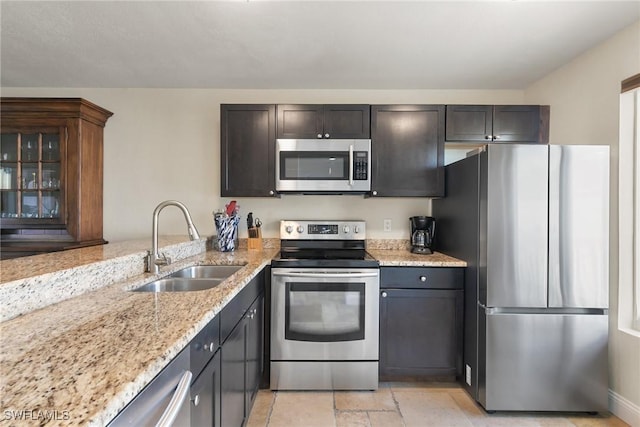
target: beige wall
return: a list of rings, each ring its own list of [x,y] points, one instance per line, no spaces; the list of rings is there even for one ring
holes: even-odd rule
[[[529,87],[525,92],[525,102],[536,104],[547,104],[551,106],[550,142],[554,144],[607,144],[611,146],[610,267],[610,387],[613,392],[612,407],[615,412],[627,416],[626,420],[634,425],[640,425],[640,354],[640,335],[626,329],[627,325],[619,324],[618,271],[618,145],[620,86],[622,80],[640,72],[640,21],[600,45],[590,50]],[[631,286],[631,282],[622,282],[620,286]],[[621,304],[631,304],[628,299]]]
[[[214,234],[212,210],[223,207],[230,199],[220,199],[219,132],[219,104],[224,103],[368,103],[374,104],[395,103],[522,103],[523,91],[408,91],[286,90],[140,89],[69,89],[3,88],[2,96],[72,96],[85,98],[113,112],[105,128],[104,232],[106,240],[115,241],[140,237],[150,237],[152,212],[158,203],[167,199],[178,199],[188,206],[202,235]],[[361,196],[284,196],[280,199],[262,198],[238,199],[243,215],[251,211],[264,222],[263,232],[266,237],[277,237],[278,220],[283,219],[346,218],[367,220],[370,238],[408,238],[408,217],[430,213],[430,200],[423,198],[365,199]],[[160,216],[160,233],[181,234],[187,232],[180,212],[170,206]],[[386,217],[392,220],[392,232],[383,232],[383,221]],[[247,234],[245,228],[241,228],[241,237]],[[251,165],[247,165],[247,173],[251,173]]]

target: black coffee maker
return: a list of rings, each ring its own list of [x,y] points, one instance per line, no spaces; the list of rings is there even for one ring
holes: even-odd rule
[[[412,244],[411,252],[419,254],[433,254],[432,246],[433,247],[435,232],[435,218],[427,216],[414,216],[409,218],[410,219],[411,233],[411,246]]]

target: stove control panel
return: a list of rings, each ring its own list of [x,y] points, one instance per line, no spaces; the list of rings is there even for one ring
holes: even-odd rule
[[[364,221],[310,221],[282,220],[280,223],[280,238],[286,240],[365,240],[365,236],[366,226]]]

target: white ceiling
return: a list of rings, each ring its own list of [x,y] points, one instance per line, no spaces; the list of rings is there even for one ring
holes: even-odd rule
[[[356,1],[11,1],[1,0],[0,84],[4,87],[90,87],[320,89],[522,89],[640,18],[640,1]]]

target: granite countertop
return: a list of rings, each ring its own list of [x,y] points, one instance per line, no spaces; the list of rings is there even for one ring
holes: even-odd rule
[[[415,254],[405,249],[368,249],[367,251],[371,256],[379,261],[380,266],[384,267],[389,266],[404,266],[427,267],[466,267],[466,262],[456,258],[437,252],[428,255],[422,254]]]
[[[241,289],[277,255],[279,248],[268,245],[261,251],[241,249],[234,252],[205,251],[204,241],[186,243],[184,238],[161,238],[161,246],[177,261],[163,269],[159,276],[143,272],[143,259],[148,244],[147,240],[114,244],[6,261],[1,264],[0,294],[6,321],[0,323],[0,406],[5,421],[10,425],[40,425],[51,422],[57,425],[105,425],[139,393]],[[247,264],[216,288],[196,292],[136,293],[129,290],[179,269],[196,264]],[[466,263],[443,254],[421,255],[412,254],[401,245],[385,245],[375,241],[368,252],[384,266],[442,266],[464,267]],[[19,423],[9,411],[27,411]]]
[[[126,281],[106,286],[0,323],[0,406],[5,423],[25,425],[39,425],[49,421],[57,425],[105,425],[167,365],[189,342],[275,255],[275,249],[260,251],[240,250],[226,253],[210,251],[193,256],[163,268],[163,275],[187,266],[197,264],[245,264],[247,265],[214,289],[195,292],[138,293],[127,291],[153,279],[149,273],[141,274]],[[10,420],[7,411],[28,411],[21,421]]]

